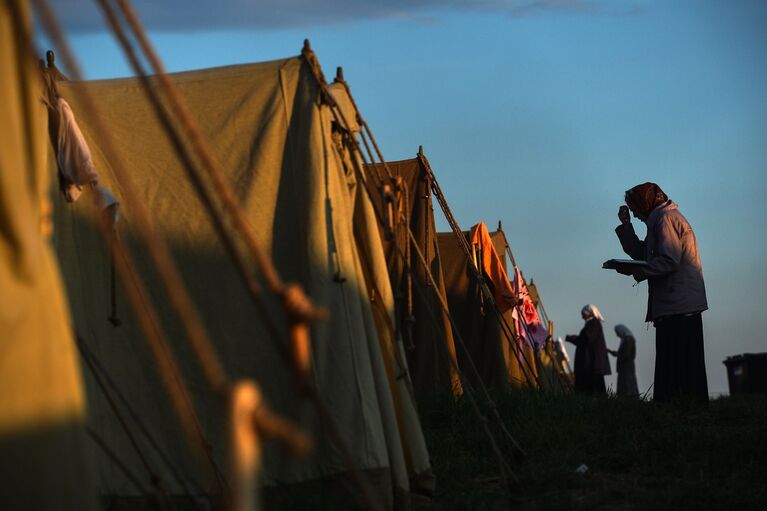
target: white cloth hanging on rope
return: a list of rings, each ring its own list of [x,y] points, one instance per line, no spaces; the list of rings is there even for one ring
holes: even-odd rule
[[[65,99],[60,97],[56,102],[56,109],[58,113],[57,152],[57,161],[60,174],[64,183],[63,190],[67,202],[75,202],[80,196],[85,186],[92,185],[99,205],[99,209],[103,211],[110,207],[113,224],[117,222],[119,211],[119,202],[111,192],[105,187],[98,185],[98,178],[89,147],[78,125],[70,106]]]

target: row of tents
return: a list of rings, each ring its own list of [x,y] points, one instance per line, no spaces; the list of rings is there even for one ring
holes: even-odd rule
[[[454,220],[427,158],[420,149],[413,159],[385,163],[342,75],[328,84],[308,43],[299,57],[157,76],[91,81],[66,80],[51,58],[41,71],[29,57],[29,19],[23,4],[3,3],[0,8],[0,48],[6,68],[0,87],[3,112],[0,188],[0,257],[2,352],[0,359],[0,445],[4,501],[28,509],[85,509],[120,504],[132,508],[177,506],[203,509],[229,501],[233,486],[255,497],[258,488],[232,479],[233,393],[236,382],[249,381],[278,417],[277,428],[258,427],[250,458],[260,460],[251,475],[267,487],[290,488],[300,485],[368,507],[407,508],[412,494],[431,495],[435,484],[417,404],[446,394],[458,399],[516,388],[568,393],[571,381],[564,350],[552,340],[552,328],[534,285],[521,276],[502,228],[490,233],[482,223],[464,232]],[[293,457],[283,444],[260,441],[286,432],[293,424],[314,440],[309,456]],[[156,265],[159,246],[165,247],[189,301],[185,310],[165,267]],[[244,254],[257,245],[284,284],[275,294],[275,279]],[[212,174],[190,179],[190,168],[204,168],[211,157],[222,172],[224,185]],[[452,232],[437,233],[434,210],[435,201],[447,215]],[[196,151],[200,144],[177,127],[194,124],[212,155]],[[286,306],[289,288],[304,290],[299,306]],[[248,236],[236,236],[239,218],[245,220]],[[227,217],[229,189],[237,213]],[[57,174],[61,193],[48,193]],[[184,111],[172,109],[175,99],[186,105]]]

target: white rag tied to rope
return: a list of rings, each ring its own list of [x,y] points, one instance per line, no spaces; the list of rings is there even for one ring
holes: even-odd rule
[[[65,197],[68,202],[75,202],[82,193],[84,186],[91,185],[96,193],[100,211],[112,207],[112,221],[117,223],[119,203],[112,193],[105,187],[98,185],[98,175],[95,170],[90,149],[78,125],[70,106],[64,98],[59,97],[56,103],[58,113],[57,154],[58,167],[63,181],[63,189]]]

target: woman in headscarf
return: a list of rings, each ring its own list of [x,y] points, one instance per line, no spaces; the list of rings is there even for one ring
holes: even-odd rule
[[[578,335],[566,335],[566,341],[576,345],[576,349],[574,365],[575,381],[575,388],[577,392],[597,394],[606,394],[604,376],[611,374],[604,335],[601,323],[604,319],[597,307],[592,304],[585,305],[580,313],[585,321],[584,327]]]
[[[648,280],[648,303],[646,321],[652,321],[656,330],[656,355],[653,397],[654,401],[666,401],[676,398],[692,398],[705,402],[709,399],[705,363],[702,312],[708,308],[701,262],[695,234],[688,221],[656,183],[648,182],[632,187],[625,195],[626,206],[620,206],[618,214],[620,224],[615,230],[623,249],[632,259],[646,261],[645,265],[627,271],[617,270],[634,278],[637,282]],[[639,239],[633,228],[629,211],[646,224],[647,232],[644,240]]]
[[[636,186],[626,191],[624,196],[627,207],[634,213],[635,217],[644,222],[646,222],[649,216],[655,209],[669,201],[668,197],[656,183],[648,182]]]
[[[615,333],[621,340],[618,350],[606,350],[613,356],[617,357],[616,367],[617,375],[617,395],[622,396],[635,398],[639,395],[635,369],[636,342],[632,332],[624,325],[620,324],[615,326]]]

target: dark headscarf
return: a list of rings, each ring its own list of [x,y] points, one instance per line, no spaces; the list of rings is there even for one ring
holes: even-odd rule
[[[669,200],[667,196],[657,184],[651,182],[647,182],[633,187],[625,193],[625,199],[626,203],[632,210],[646,218],[654,209]]]

